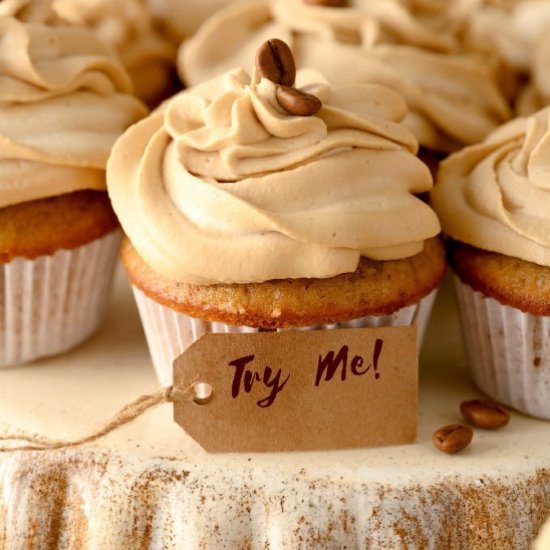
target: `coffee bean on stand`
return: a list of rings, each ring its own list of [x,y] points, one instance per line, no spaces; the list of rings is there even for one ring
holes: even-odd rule
[[[445,453],[452,454],[459,452],[466,448],[472,440],[473,436],[473,431],[469,428],[465,426],[457,424],[446,426],[441,428],[434,433],[432,440],[436,448]]]
[[[296,76],[296,69],[294,59],[292,52],[287,44],[281,40],[277,39],[272,39],[263,43],[258,50],[256,56],[256,70],[260,77],[266,78],[279,85],[291,86],[294,84]]]
[[[322,108],[322,102],[315,96],[301,90],[287,86],[280,86],[276,92],[276,97],[279,105],[289,113],[298,116],[311,116],[317,113]]]
[[[469,422],[475,426],[484,429],[493,430],[501,428],[508,424],[510,419],[510,415],[508,411],[495,402],[485,399],[477,399],[463,402],[460,406],[463,417]]]

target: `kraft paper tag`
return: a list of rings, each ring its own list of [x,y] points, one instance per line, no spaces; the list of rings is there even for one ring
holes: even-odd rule
[[[197,398],[174,402],[174,420],[208,452],[264,452],[326,450],[414,443],[417,433],[418,359],[416,327],[346,329],[300,332],[236,334],[206,334],[174,361],[174,389],[194,388]]]

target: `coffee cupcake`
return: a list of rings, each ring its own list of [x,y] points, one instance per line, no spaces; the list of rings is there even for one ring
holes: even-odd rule
[[[110,0],[55,0],[55,8],[57,13],[66,20],[72,23],[90,27],[102,41],[114,47],[119,54],[122,62],[132,78],[134,94],[153,108],[182,87],[176,85],[175,63],[176,47],[164,37],[148,10],[146,2],[139,0],[114,1]]]
[[[550,171],[550,109],[546,108],[530,117],[515,119],[490,135],[485,142],[452,155],[442,164],[436,185],[432,193],[432,203],[441,220],[444,232],[449,236],[449,261],[457,277],[457,286],[466,345],[475,382],[489,396],[520,411],[539,417],[550,419],[550,267],[550,196],[548,178]]]
[[[51,12],[47,2],[9,1],[0,4],[1,59],[0,68],[0,130],[1,140],[0,184],[0,367],[16,365],[65,351],[86,339],[97,328],[105,308],[120,235],[105,189],[105,164],[114,141],[129,125],[146,115],[146,109],[138,100],[130,96],[131,84],[128,76],[112,51],[87,31],[62,25]]]
[[[482,57],[461,54],[461,45],[458,38],[461,21],[444,8],[414,9],[416,2],[406,6],[396,2],[320,3],[303,0],[273,0],[267,3],[248,1],[233,5],[215,15],[200,28],[193,38],[183,44],[179,53],[178,68],[182,79],[189,85],[193,85],[247,62],[260,43],[273,36],[288,42],[296,53],[298,65],[316,68],[335,84],[376,83],[390,88],[403,96],[409,107],[404,123],[413,131],[421,146],[420,154],[435,172],[440,159],[466,145],[478,143],[510,117],[508,102],[498,87],[494,69]],[[244,29],[240,34],[233,31],[236,27]]]
[[[159,380],[166,385],[171,383],[172,361],[205,332],[253,332],[265,330],[302,330],[418,324],[422,333],[434,294],[444,271],[444,254],[437,236],[441,227],[433,210],[414,195],[427,192],[433,183],[428,169],[415,155],[418,146],[413,134],[399,122],[406,116],[406,103],[391,90],[373,85],[330,86],[316,71],[300,71],[295,89],[292,53],[282,41],[269,41],[258,52],[257,69],[252,78],[240,68],[175,96],[160,110],[130,129],[116,144],[108,165],[109,194],[128,239],[123,245],[122,258],[134,290]]]

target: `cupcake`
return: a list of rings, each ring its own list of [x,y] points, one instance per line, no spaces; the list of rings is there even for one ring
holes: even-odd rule
[[[443,161],[432,196],[433,206],[440,218],[444,232],[449,236],[449,262],[457,277],[457,286],[465,340],[474,380],[481,390],[496,400],[525,413],[550,419],[550,251],[550,197],[548,177],[550,173],[550,108],[545,108],[531,117],[515,119],[494,132],[481,144],[467,148]]]
[[[125,0],[121,1],[103,0],[55,0],[54,4],[56,11],[62,18],[75,24],[83,25],[92,29],[102,41],[114,47],[119,54],[122,62],[132,78],[135,95],[152,107],[156,106],[162,101],[182,87],[176,84],[175,64],[176,50],[175,46],[163,36],[148,10],[147,3],[143,0]]]
[[[219,12],[203,25],[193,38],[183,44],[178,56],[178,70],[185,83],[193,85],[247,62],[260,43],[273,36],[288,42],[296,53],[298,65],[316,68],[332,82],[339,84],[375,83],[392,89],[404,97],[409,109],[404,122],[414,133],[421,146],[420,155],[435,172],[440,159],[466,145],[478,143],[511,116],[508,103],[498,86],[494,69],[482,56],[461,54],[460,31],[461,20],[453,15],[450,8],[419,3],[377,2],[342,2],[342,7],[331,7],[304,0],[273,0],[269,2],[243,1]],[[244,29],[239,33],[233,32],[236,27]]]
[[[17,365],[64,351],[83,341],[97,329],[104,311],[120,236],[117,222],[105,191],[105,168],[108,155],[115,140],[129,125],[146,115],[146,109],[138,100],[130,96],[131,84],[128,76],[112,51],[87,31],[62,25],[49,9],[48,2],[8,1],[0,4],[0,22],[2,62],[0,66],[0,126],[2,159],[0,163],[0,367]]]
[[[441,227],[433,210],[414,195],[427,192],[433,184],[429,170],[416,156],[418,145],[412,133],[401,123],[407,112],[403,99],[390,90],[376,85],[331,86],[317,71],[301,70],[296,81],[298,88],[282,88],[256,70],[251,78],[243,69],[236,69],[177,95],[156,112],[127,131],[114,147],[108,166],[108,186],[112,203],[128,239],[123,243],[122,256],[138,304],[158,378],[163,385],[171,384],[173,360],[204,333],[327,329],[416,324],[424,328],[434,294],[445,268],[443,248],[437,237]],[[309,106],[304,113],[283,95]]]

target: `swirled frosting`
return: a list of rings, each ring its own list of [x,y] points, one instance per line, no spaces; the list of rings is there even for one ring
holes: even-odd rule
[[[42,2],[4,1],[0,6],[0,141],[0,207],[84,189],[105,189],[105,167],[110,150],[117,137],[131,124],[146,115],[146,109],[138,100],[130,96],[131,81],[111,49],[100,42],[92,33],[52,22],[56,20]],[[29,23],[18,18],[29,19]]]
[[[508,2],[474,2],[475,8],[469,9],[464,36],[465,47],[476,50],[496,55],[510,66],[521,72],[528,72],[531,66],[533,53],[541,39],[550,31],[550,2],[546,0],[524,0]]]
[[[516,104],[516,110],[519,115],[524,116],[532,114],[550,104],[550,27],[549,25],[548,32],[539,42],[533,54],[531,72],[531,79],[529,83],[525,85],[518,96]]]
[[[192,35],[208,17],[234,0],[149,0],[152,10],[159,19],[165,22],[167,28],[172,35],[177,39],[178,43],[183,39]]]
[[[415,156],[417,141],[399,121],[405,116],[406,106],[402,99],[391,91],[375,85],[329,86],[316,71],[300,71],[296,84],[321,98],[324,107],[313,117],[292,117],[277,104],[275,84],[265,79],[251,79],[242,69],[238,69],[177,95],[160,110],[128,130],[115,146],[108,167],[109,194],[122,226],[143,259],[157,272],[175,281],[198,284],[261,282],[281,278],[325,278],[356,270],[361,254],[377,260],[404,258],[421,252],[425,240],[439,233],[439,223],[433,211],[413,194],[426,192],[432,187],[429,169]]]
[[[55,9],[60,16],[72,23],[86,26],[94,30],[100,39],[116,48],[133,81],[135,95],[150,104],[155,103],[169,87],[176,56],[175,47],[157,31],[145,1],[139,0],[126,0],[122,1],[104,0],[55,0]]]
[[[532,116],[513,120],[492,133],[482,144],[469,147],[451,156],[442,163],[435,188],[432,192],[432,203],[441,220],[443,230],[454,239],[482,249],[500,253],[550,267],[550,108],[546,108]]]
[[[405,98],[410,112],[405,122],[415,134],[421,145],[437,150],[448,151],[483,140],[487,134],[510,117],[508,103],[497,86],[495,73],[483,58],[452,53],[458,46],[449,34],[441,32],[442,22],[449,22],[441,14],[431,19],[425,14],[421,19],[397,1],[380,2],[376,1],[357,2],[356,7],[334,9],[306,4],[303,0],[274,0],[269,4],[252,0],[233,5],[212,17],[181,49],[178,64],[181,76],[189,84],[195,84],[222,72],[243,64],[266,38],[278,37],[290,44],[295,54],[298,66],[315,67],[334,83],[377,83],[395,90]],[[429,11],[425,2],[412,5],[424,5],[424,11]],[[237,34],[235,28],[244,29]]]

